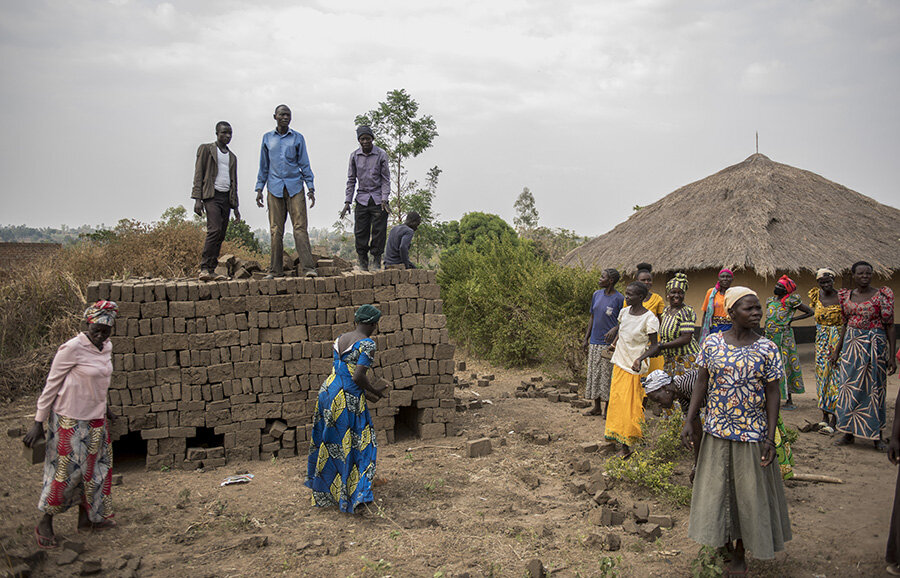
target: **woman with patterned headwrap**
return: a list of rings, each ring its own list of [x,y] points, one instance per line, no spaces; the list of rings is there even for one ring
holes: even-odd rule
[[[663,312],[660,323],[659,342],[653,353],[661,352],[664,359],[664,371],[672,377],[684,374],[692,368],[699,346],[693,336],[696,322],[696,315],[691,307],[684,303],[685,296],[688,286],[688,280],[684,273],[679,272],[666,284],[668,305]]]
[[[373,363],[376,345],[372,337],[382,312],[368,304],[358,308],[355,314],[356,329],[340,336],[334,341],[333,356],[333,371],[320,388],[314,413],[305,485],[313,490],[312,504],[318,506],[337,505],[342,512],[354,513],[357,506],[374,500],[372,490],[375,475],[377,451],[375,432],[367,405],[367,400],[374,402],[385,396],[385,390],[373,386],[369,371]]]
[[[811,288],[808,294],[815,314],[816,326],[815,356],[816,389],[819,408],[822,412],[824,426],[822,431],[833,434],[836,421],[836,407],[840,383],[837,365],[830,358],[840,339],[841,329],[844,323],[838,293],[834,288],[835,271],[827,268],[821,268],[816,272],[817,287]]]
[[[805,319],[813,315],[813,310],[804,304],[799,296],[795,293],[796,283],[785,274],[776,283],[774,290],[774,296],[769,298],[767,302],[765,331],[766,337],[778,345],[785,371],[779,385],[782,399],[786,401],[783,407],[784,411],[797,409],[792,402],[792,393],[804,393],[804,387],[794,333],[791,325],[793,321]],[[797,310],[801,311],[803,315],[796,315]]]
[[[100,300],[85,310],[86,329],[60,346],[54,358],[43,390],[38,400],[35,422],[22,441],[31,448],[45,435],[44,425],[46,421],[46,444],[42,491],[37,509],[45,513],[33,532],[39,548],[54,549],[60,547],[53,528],[53,517],[75,505],[79,507],[77,530],[102,530],[115,527],[110,496],[112,468],[112,449],[107,423],[116,419],[107,406],[107,395],[112,373],[112,346],[109,340],[118,311],[117,303]]]
[[[733,272],[729,268],[724,268],[719,271],[716,285],[708,290],[704,298],[701,311],[703,317],[700,338],[701,344],[707,335],[731,329],[731,321],[725,308],[724,293],[730,288],[734,278]]]

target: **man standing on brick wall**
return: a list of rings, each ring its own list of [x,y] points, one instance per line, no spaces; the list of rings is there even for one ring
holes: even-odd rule
[[[306,201],[302,195],[305,181],[311,209],[315,205],[314,182],[304,137],[300,133],[290,129],[291,111],[287,105],[281,104],[275,110],[276,129],[264,134],[262,140],[258,178],[256,186],[258,208],[264,207],[263,188],[267,188],[267,197],[271,242],[270,270],[267,278],[283,276],[283,239],[286,217],[290,213],[295,244],[304,274],[311,277],[317,276],[309,240]]]
[[[370,127],[364,125],[358,127],[356,132],[360,146],[350,156],[344,207],[340,215],[341,220],[349,212],[356,188],[356,197],[354,233],[359,268],[364,271],[369,271],[369,252],[373,259],[373,270],[380,269],[385,246],[387,223],[389,212],[390,178],[388,157],[384,150],[374,145],[374,136]]]
[[[232,127],[227,121],[221,121],[216,124],[216,142],[200,145],[197,151],[191,198],[195,199],[194,212],[201,217],[205,210],[207,217],[207,233],[200,265],[200,280],[206,281],[228,279],[226,275],[214,275],[221,246],[226,234],[231,208],[237,220],[241,219],[238,206],[236,156],[228,147],[232,137]]]

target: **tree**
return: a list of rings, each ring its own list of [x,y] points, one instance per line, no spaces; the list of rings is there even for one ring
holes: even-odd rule
[[[539,219],[539,215],[535,205],[535,200],[533,195],[528,187],[524,187],[522,191],[515,201],[514,206],[517,214],[514,220],[516,227],[520,232],[533,229],[537,227]]]
[[[231,219],[226,230],[225,240],[239,243],[249,250],[258,253],[262,252],[258,241],[247,223],[243,220]]]
[[[464,215],[460,221],[458,229],[460,241],[464,243],[473,244],[482,239],[493,241],[509,238],[518,241],[516,231],[505,221],[497,215],[480,212],[471,212]]]
[[[160,218],[160,222],[165,225],[172,225],[180,223],[186,220],[187,216],[187,211],[184,206],[180,205],[176,206],[170,207],[163,212]]]
[[[406,177],[405,163],[408,159],[416,157],[430,147],[438,134],[435,121],[430,115],[417,116],[419,104],[403,89],[389,91],[385,101],[378,103],[378,107],[354,118],[356,125],[369,125],[375,134],[375,144],[385,150],[390,160],[393,179],[392,188],[396,200],[393,204],[392,211],[396,222],[401,222],[406,209],[404,195],[409,192]]]
[[[406,197],[406,212],[414,211],[418,213],[422,220],[413,238],[411,250],[417,262],[421,263],[430,259],[434,255],[436,247],[443,244],[443,237],[440,229],[435,221],[437,216],[433,211],[432,205],[441,171],[440,167],[434,166],[428,172],[425,188],[418,188],[418,183],[414,181],[410,183],[414,192],[408,193]]]

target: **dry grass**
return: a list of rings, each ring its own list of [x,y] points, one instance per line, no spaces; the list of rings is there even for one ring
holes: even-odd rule
[[[0,282],[0,400],[7,401],[41,386],[56,346],[76,334],[80,328],[87,284],[102,279],[123,279],[133,276],[184,277],[196,275],[205,235],[202,227],[190,222],[144,224],[132,221],[122,221],[115,231],[115,238],[102,242],[86,240],[63,248],[53,256],[9,273]],[[244,259],[265,260],[265,256],[247,251],[243,246],[225,242],[221,253],[233,253]]]

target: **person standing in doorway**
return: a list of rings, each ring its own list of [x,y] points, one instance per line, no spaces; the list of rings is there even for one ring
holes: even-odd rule
[[[274,115],[277,128],[263,135],[261,148],[258,177],[256,187],[258,208],[264,207],[263,188],[267,188],[267,197],[271,242],[270,270],[267,278],[280,277],[284,274],[283,253],[283,239],[286,216],[290,214],[295,244],[304,274],[311,277],[317,276],[309,240],[306,202],[303,193],[305,182],[311,209],[315,204],[314,176],[311,170],[305,139],[299,132],[290,129],[291,111],[287,105],[281,104],[276,107]]]
[[[360,145],[350,156],[344,207],[339,218],[344,218],[351,208],[355,188],[356,200],[354,226],[355,243],[360,271],[369,271],[369,254],[371,254],[373,271],[381,268],[386,238],[387,224],[389,213],[390,180],[389,161],[386,151],[374,145],[374,136],[370,127],[364,125],[357,128],[357,139]]]
[[[236,155],[227,147],[232,138],[232,127],[227,121],[221,121],[216,124],[216,142],[199,145],[197,153],[191,198],[195,199],[194,211],[198,217],[206,213],[207,221],[207,234],[200,264],[200,281],[218,280],[226,280],[228,276],[215,274],[222,243],[225,238],[231,209],[234,209],[235,219],[241,220],[238,205]]]

